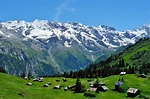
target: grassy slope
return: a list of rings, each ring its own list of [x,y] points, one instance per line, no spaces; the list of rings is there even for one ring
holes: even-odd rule
[[[146,53],[146,54],[150,54],[150,39],[149,40],[144,40],[143,42],[139,42],[138,44],[136,44],[136,46],[130,48],[128,50],[124,52],[124,58],[127,62],[131,62],[132,61],[132,57],[134,57],[134,56],[136,57],[135,55],[136,55],[136,53],[138,53],[139,52],[140,53],[140,52],[143,52],[143,54],[141,55],[141,58],[144,53]],[[146,57],[144,57],[146,59]],[[145,52],[142,51],[145,51]],[[147,53],[146,52],[147,52]]]
[[[1,73],[0,74],[0,79],[1,77],[0,86],[0,98],[5,99],[19,99],[23,98],[30,99],[70,99],[68,98],[77,99],[88,99],[87,97],[83,96],[83,93],[77,94],[73,94],[73,92],[71,91],[63,91],[63,90],[66,86],[74,84],[76,81],[76,79],[68,78],[67,80],[69,81],[63,83],[62,78],[45,78],[44,81],[45,82],[33,82],[33,86],[28,86],[24,85],[29,81],[17,77]],[[126,93],[120,93],[113,91],[114,87],[114,83],[120,78],[122,78],[122,76],[116,75],[108,77],[101,79],[100,80],[100,81],[105,83],[109,89],[110,90],[106,92],[102,92],[98,93],[96,98],[93,99],[101,99],[99,98],[106,99],[126,99]],[[150,80],[149,80],[146,78],[137,78],[136,75],[127,75],[123,76],[125,81],[126,87],[133,87],[137,88],[141,90],[141,94],[145,95],[149,95],[150,98],[149,92],[150,94],[150,89],[149,84],[150,86]],[[57,85],[58,85],[60,84],[63,86],[61,90],[53,89],[52,90],[52,86]],[[86,79],[80,79],[83,85],[84,84],[88,89],[88,83]],[[42,87],[42,85],[48,83],[48,82],[52,82],[52,85],[51,85],[47,88]],[[60,79],[60,83],[55,81],[56,79]],[[30,81],[31,83],[32,81],[32,80]],[[95,80],[94,78],[93,80]],[[128,99],[130,99],[129,97]]]
[[[147,63],[150,62],[149,57],[150,59],[150,39],[144,39],[146,40],[142,40],[131,46],[127,48],[121,53],[119,55],[117,59],[117,60],[112,61],[108,64],[113,64],[113,65],[117,63],[119,63],[120,58],[123,58],[126,64],[128,64],[128,66],[137,66],[137,67],[141,66],[143,62]]]

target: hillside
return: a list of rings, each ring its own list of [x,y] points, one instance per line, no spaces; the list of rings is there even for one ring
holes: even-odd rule
[[[113,56],[108,59],[109,61],[110,59],[109,64],[110,65],[112,65],[110,66],[117,64],[118,62],[118,65],[121,59],[124,61],[123,67],[134,67],[139,68],[143,66],[141,65],[145,65],[144,64],[148,66],[149,66],[150,62],[149,57],[150,59],[150,38],[143,38],[145,39],[140,39],[139,41],[125,49],[125,50],[116,55]]]
[[[0,22],[0,52],[2,64],[0,64],[0,67],[4,68],[8,73],[15,75],[21,75],[25,73],[27,77],[29,73],[34,76],[41,75],[52,75],[58,72],[62,72],[66,71],[84,69],[95,60],[100,57],[104,58],[117,49],[122,46],[126,46],[129,44],[133,44],[141,38],[146,37],[150,37],[150,26],[149,24],[141,26],[140,28],[132,30],[121,31],[117,31],[114,27],[104,26],[106,25],[101,25],[97,27],[91,26],[87,26],[80,23],[74,22],[60,23],[62,22],[52,22],[48,20],[35,20],[32,22],[28,22],[21,20],[13,20],[15,21]]]
[[[106,77],[112,75],[118,74],[122,71],[124,71],[130,74],[141,73],[146,73],[144,74],[150,73],[150,59],[149,61],[150,55],[150,38],[143,38],[145,39],[140,39],[139,41],[132,45],[128,47],[123,51],[115,55],[111,55],[110,57],[105,60],[101,61],[100,62],[91,64],[91,65],[84,70],[81,70],[77,72],[74,72],[74,76],[75,74],[79,77]]]
[[[29,81],[28,81],[18,77],[6,74],[0,73],[0,79],[1,77],[0,86],[0,98],[5,99],[42,99],[40,98],[49,99],[67,99],[71,97],[73,99],[90,99],[84,96],[83,97],[83,93],[79,93],[73,94],[73,92],[69,90],[68,91],[64,91],[64,89],[66,86],[75,84],[76,80],[75,78],[67,78],[67,81],[65,82],[62,81],[63,78],[61,77],[50,77],[44,78],[44,81],[42,82],[33,82],[32,78],[30,81],[34,84],[31,86],[24,85]],[[122,93],[119,93],[113,90],[114,88],[114,84],[120,77],[120,80],[123,76],[125,82],[125,89],[129,88],[127,87],[132,87],[137,88],[141,90],[141,96],[145,96],[150,97],[150,96],[148,96],[150,92],[149,85],[150,81],[149,78],[137,78],[135,74],[129,74],[122,76],[118,75],[115,75],[104,78],[99,78],[100,82],[102,82],[106,84],[106,86],[110,89],[106,92],[99,92],[96,97],[96,99],[102,98],[103,99],[109,99],[111,96],[111,99],[130,99],[129,97],[127,98],[127,94],[126,92]],[[85,77],[84,79],[80,79],[82,84],[85,85],[85,89],[87,89],[89,87],[89,83]],[[59,84],[62,85],[62,89],[52,89],[52,87]],[[50,82],[53,84],[48,87],[41,87],[45,84],[49,82]],[[60,80],[60,82],[56,82],[56,78]],[[143,99],[138,97],[134,99]],[[97,79],[93,79],[94,82]]]

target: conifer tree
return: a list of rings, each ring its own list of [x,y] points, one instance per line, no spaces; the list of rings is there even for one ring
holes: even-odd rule
[[[84,92],[84,88],[81,83],[78,77],[77,79],[75,88],[74,93],[80,93]]]
[[[99,85],[99,78],[97,78],[94,84],[94,87],[98,87]]]
[[[71,79],[73,76],[73,71],[71,69],[69,76]]]

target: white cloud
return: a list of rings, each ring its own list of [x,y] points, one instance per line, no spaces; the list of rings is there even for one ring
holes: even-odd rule
[[[73,8],[68,7],[69,5],[73,0],[66,0],[60,4],[57,8],[56,11],[57,9],[55,16],[55,21],[59,21],[59,18],[63,12],[67,11],[74,12],[76,10]]]

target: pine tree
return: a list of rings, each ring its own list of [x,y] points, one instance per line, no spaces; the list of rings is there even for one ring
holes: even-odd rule
[[[26,76],[24,71],[21,75],[21,78],[24,78]]]
[[[71,77],[76,78],[77,78],[77,72],[73,72],[73,76]]]
[[[69,76],[71,79],[73,76],[73,71],[71,69]]]
[[[67,76],[69,76],[67,72],[66,73],[65,71],[63,76],[67,78],[69,77]]]
[[[124,67],[125,65],[124,59],[122,57],[119,62],[119,67]]]
[[[84,88],[81,83],[79,79],[80,78],[77,78],[76,83],[76,84],[75,88],[74,93],[79,93],[84,92]]]
[[[99,78],[97,78],[94,84],[94,87],[98,87],[99,85]]]

